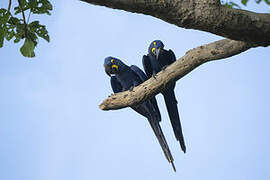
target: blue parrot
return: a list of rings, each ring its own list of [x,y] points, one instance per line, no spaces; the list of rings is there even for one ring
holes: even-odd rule
[[[152,75],[155,79],[155,75],[162,70],[163,70],[169,65],[176,61],[175,53],[171,50],[165,50],[164,48],[164,44],[159,40],[154,40],[150,45],[148,49],[148,54],[143,56],[143,66],[146,73],[149,79]],[[164,97],[165,102],[169,116],[173,129],[176,138],[179,142],[182,150],[185,154],[186,148],[183,135],[177,106],[177,102],[174,91],[175,86],[175,82],[168,84],[162,92],[161,92]]]
[[[136,86],[147,80],[147,77],[141,69],[134,65],[128,66],[118,59],[114,57],[105,58],[104,66],[106,74],[111,77],[111,86],[114,93],[117,93],[128,90],[132,90]],[[174,160],[171,153],[168,145],[159,123],[161,121],[161,117],[160,113],[155,97],[154,97],[138,105],[132,106],[131,108],[143,116],[146,117],[158,140],[166,158],[168,162],[172,164],[174,171],[176,171],[174,164]]]

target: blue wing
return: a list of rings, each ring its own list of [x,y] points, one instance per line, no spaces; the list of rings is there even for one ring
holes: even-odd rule
[[[147,80],[148,79],[144,72],[138,67],[134,65],[131,65],[130,68],[139,76],[142,81],[143,82]]]
[[[111,79],[110,83],[111,81],[111,86],[114,93],[117,93],[122,92],[123,88],[121,84],[114,75],[113,77],[112,75]]]
[[[144,71],[145,71],[148,78],[152,77],[152,71],[151,62],[148,56],[146,55],[144,55],[142,61],[144,69]]]
[[[138,67],[134,65],[130,66],[130,68],[139,76],[142,81],[143,82],[147,80],[148,79],[144,72]],[[157,104],[156,98],[154,97],[150,99],[150,101],[153,106],[154,111],[156,112],[155,115],[157,120],[160,121],[161,121],[161,116],[159,108]]]
[[[170,57],[171,58],[169,58],[171,62],[172,63],[176,61],[176,57],[174,53],[170,48],[169,51],[168,50]]]
[[[134,110],[147,118],[155,134],[161,146],[165,156],[169,162],[170,163],[171,163],[174,170],[175,172],[176,170],[174,164],[174,160],[171,153],[168,145],[166,141],[165,137],[159,124],[159,122],[161,119],[159,110],[155,98],[151,98],[150,101],[143,102],[140,106],[130,107]],[[116,93],[124,91],[121,84],[115,76],[111,76],[111,86],[115,94]],[[140,78],[143,83],[147,78],[147,77],[141,69],[136,66],[132,65],[130,68]]]
[[[180,120],[179,112],[178,111],[177,102],[174,90],[175,86],[175,82],[170,84],[169,84],[163,92],[163,94],[166,106],[169,116],[173,129],[176,139],[179,141],[181,148],[184,151],[182,152],[186,152],[186,148]],[[166,60],[168,60],[170,64],[171,64],[176,61],[176,58],[174,52],[171,50],[167,51],[165,51],[166,53]]]

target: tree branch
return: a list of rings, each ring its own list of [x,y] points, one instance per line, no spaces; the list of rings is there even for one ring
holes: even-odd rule
[[[157,74],[156,79],[152,78],[134,88],[131,92],[127,91],[115,94],[106,99],[100,104],[100,109],[105,110],[118,109],[139,104],[149,98],[159,93],[170,82],[176,81],[184,76],[200,65],[206,62],[226,58],[235,55],[247,50],[252,47],[263,46],[270,46],[270,14],[261,14],[243,10],[227,8],[221,5],[219,0],[132,0],[80,0],[91,4],[104,6],[115,9],[119,9],[131,12],[140,13],[153,16],[180,27],[201,30],[225,37],[229,38],[205,45],[188,51],[185,56],[184,56],[164,70]]]
[[[119,9],[131,12],[141,13],[153,16],[180,27],[205,31],[231,39],[253,43],[259,46],[270,46],[270,14],[256,13],[248,11],[236,9],[232,9],[221,6],[218,0],[210,0],[206,2],[205,0],[80,0],[85,2],[97,5],[105,6],[110,8]]]
[[[131,91],[127,91],[115,94],[114,94],[106,99],[99,105],[100,109],[105,110],[109,110],[118,109],[139,104],[149,98],[161,92],[164,87],[169,83],[177,80],[181,78],[190,72],[197,67],[209,61],[221,59],[233,56],[247,50],[253,46],[245,42],[226,39],[218,41],[202,46],[198,47],[187,52],[184,56],[168,67],[164,70],[158,73],[155,79],[151,78],[140,85],[136,87]]]

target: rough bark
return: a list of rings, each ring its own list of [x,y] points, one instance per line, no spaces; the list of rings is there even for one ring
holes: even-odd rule
[[[118,109],[138,104],[162,91],[162,90],[170,81],[176,81],[184,76],[200,65],[206,62],[226,58],[235,55],[247,50],[252,47],[265,46],[265,47],[270,45],[270,14],[256,13],[244,10],[236,9],[230,9],[225,7],[220,4],[220,0],[80,0],[91,4],[105,6],[110,8],[123,10],[136,13],[140,13],[153,16],[180,27],[205,31],[228,38],[193,49],[187,52],[185,56],[184,56],[161,72],[157,74],[156,79],[151,78],[139,86],[135,87],[132,91],[127,91],[113,95],[106,99],[99,105],[102,110]]]
[[[82,1],[97,5],[105,6],[110,8],[119,9],[131,12],[141,13],[159,18],[169,23],[174,24],[180,27],[205,31],[231,39],[235,40],[244,41],[255,44],[258,46],[270,46],[270,14],[256,13],[244,10],[236,9],[230,9],[222,6],[218,0],[80,0]]]
[[[109,97],[102,102],[99,107],[103,110],[108,110],[124,108],[124,107],[136,105],[155,95],[161,91],[169,82],[178,80],[184,76],[203,63],[208,62],[214,60],[223,59],[240,53],[247,50],[253,46],[245,42],[230,40],[226,39],[222,40],[202,46],[198,47],[187,52],[184,56],[168,67],[164,70],[158,73],[155,78],[151,78],[140,85],[136,87],[131,91],[127,91],[115,94]]]

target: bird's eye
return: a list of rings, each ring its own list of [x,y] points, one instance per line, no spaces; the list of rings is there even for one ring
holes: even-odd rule
[[[111,63],[114,63],[116,61],[113,59],[111,59]]]

